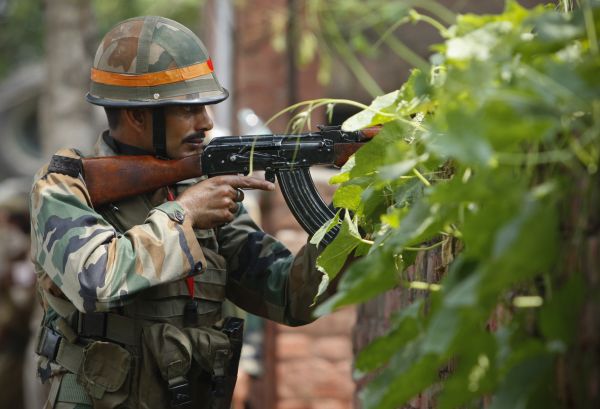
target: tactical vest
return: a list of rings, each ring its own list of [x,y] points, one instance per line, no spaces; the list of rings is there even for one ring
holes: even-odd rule
[[[194,277],[194,301],[184,280],[153,287],[139,293],[126,305],[108,313],[81,314],[70,303],[45,293],[50,305],[58,314],[55,320],[41,330],[38,353],[58,363],[62,369],[53,381],[49,402],[62,402],[104,408],[229,408],[234,385],[242,339],[243,321],[238,319],[221,319],[227,274],[227,261],[218,253],[219,247],[214,230],[197,230],[196,235],[202,247],[207,264],[204,272]],[[139,196],[99,210],[100,214],[122,234],[135,225],[143,224],[146,216],[153,207],[148,196]]]

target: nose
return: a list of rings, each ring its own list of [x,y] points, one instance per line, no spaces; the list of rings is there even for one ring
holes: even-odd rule
[[[213,122],[204,105],[201,110],[195,116],[195,120],[194,127],[196,131],[207,131],[213,128]]]

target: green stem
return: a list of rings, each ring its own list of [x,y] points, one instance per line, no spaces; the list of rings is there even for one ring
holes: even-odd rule
[[[583,0],[583,10],[585,25],[589,43],[590,43],[590,50],[594,56],[599,56],[599,51],[598,40],[594,22],[593,10],[592,9],[589,0]]]
[[[413,9],[409,12],[410,18],[415,22],[421,21],[427,23],[436,28],[442,37],[448,37],[448,32],[447,28],[438,21],[433,18],[429,16],[418,13],[417,11]]]
[[[366,109],[370,108],[366,105],[359,103],[355,101],[338,99],[326,99],[318,99],[307,101],[303,101],[290,106],[278,112],[274,115],[267,121],[266,121],[265,125],[269,124],[284,114],[305,105],[309,105],[313,103],[319,103],[325,101],[329,103],[348,103],[348,105],[356,106],[362,109]]]
[[[446,239],[432,245],[423,247],[404,247],[403,250],[412,251],[426,251],[434,249],[443,245],[448,239]]]
[[[418,6],[431,12],[437,15],[440,19],[444,20],[447,24],[453,24],[456,20],[456,13],[447,8],[440,3],[436,1],[426,0],[419,0],[415,2]]]
[[[328,20],[327,23],[328,31],[334,38],[334,45],[339,53],[345,60],[348,67],[362,86],[374,97],[378,95],[383,95],[383,91],[348,46],[347,43],[341,34],[337,25],[333,20]]]
[[[419,179],[424,185],[430,187],[431,185],[429,181],[415,168],[413,168],[412,171]]]
[[[302,106],[309,106],[311,110],[313,110],[331,104],[343,104],[353,106],[370,111],[378,115],[394,119],[404,123],[416,129],[425,130],[425,129],[420,123],[416,123],[412,120],[405,119],[395,114],[388,113],[374,109],[364,104],[355,101],[344,99],[316,99],[314,100],[306,101],[295,104],[280,111],[270,118],[264,125],[268,125],[283,114],[294,110]]]
[[[404,17],[391,26],[386,29],[383,33],[384,34],[380,34],[380,37],[373,45],[374,48],[378,48],[385,40],[388,36],[389,36],[397,29],[402,25],[410,21],[410,17]]]
[[[390,36],[383,38],[386,44],[399,56],[410,64],[418,68],[423,72],[428,72],[430,67],[428,62],[416,53],[395,37]]]

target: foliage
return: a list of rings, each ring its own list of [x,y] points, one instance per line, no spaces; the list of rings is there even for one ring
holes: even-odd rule
[[[152,15],[161,16],[173,19],[188,27],[194,31],[198,27],[198,22],[201,16],[202,5],[204,4],[204,0],[171,0],[167,2],[158,2],[154,0],[135,0],[110,2],[98,0],[93,0],[93,4],[98,21],[99,29],[100,33],[104,33],[117,23],[125,19],[141,15]]]
[[[12,68],[16,67],[20,64],[28,63],[37,59],[42,55],[42,17],[43,11],[38,1],[10,1],[6,0],[3,5],[0,15],[0,24],[2,27],[2,34],[0,37],[0,79],[8,74]]]
[[[0,38],[0,79],[21,65],[41,60],[43,56],[43,37],[44,23],[42,1],[38,0],[0,0],[0,23],[2,27],[2,34]],[[92,5],[94,12],[99,38],[114,25],[124,19],[140,15],[159,15],[174,19],[193,29],[197,26],[203,1],[193,0],[172,0],[168,2],[158,2],[151,0],[110,1],[95,0],[84,0]]]
[[[415,252],[425,243],[435,246],[459,239],[463,247],[437,291],[431,293],[428,301],[419,303],[395,316],[389,332],[365,349],[357,358],[358,371],[378,373],[360,395],[365,408],[396,408],[428,388],[439,390],[438,407],[447,408],[479,406],[481,397],[492,395],[491,408],[557,407],[554,389],[555,362],[571,347],[582,298],[591,297],[579,271],[565,269],[565,242],[583,233],[579,224],[568,234],[559,234],[566,201],[573,193],[574,182],[597,177],[600,154],[600,59],[597,36],[600,31],[600,2],[589,0],[573,11],[540,6],[529,10],[510,0],[500,15],[460,15],[452,27],[444,30],[445,41],[437,46],[431,68],[414,70],[400,90],[376,98],[370,108],[345,121],[344,128],[351,130],[384,123],[382,131],[331,181],[340,184],[333,203],[350,209],[355,216],[342,218],[342,230],[334,242],[337,258],[326,252],[318,261],[331,280],[340,270],[339,258],[357,251],[366,255],[352,265],[341,279],[337,294],[319,307],[320,315],[342,306],[363,302],[406,281],[405,268],[414,261]],[[487,321],[500,308],[508,317],[494,333],[486,329]],[[437,373],[452,361],[453,373],[441,380]],[[586,221],[598,209],[587,208],[577,217]]]
[[[398,36],[392,34],[406,24],[429,23],[438,28],[444,28],[435,20],[438,18],[447,23],[454,21],[455,14],[439,2],[431,0],[406,0],[400,1],[378,0],[305,0],[297,12],[287,16],[283,9],[271,11],[272,46],[280,52],[286,48],[286,36],[290,35],[289,18],[293,18],[300,27],[292,36],[297,37],[297,60],[302,66],[318,59],[319,65],[318,80],[324,84],[328,83],[338,64],[344,64],[353,75],[359,85],[372,95],[381,95],[381,89],[364,65],[358,55],[384,62],[392,53],[416,67],[427,68],[428,62],[415,52]]]

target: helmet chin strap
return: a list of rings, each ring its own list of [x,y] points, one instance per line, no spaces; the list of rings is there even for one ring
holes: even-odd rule
[[[156,158],[167,159],[166,140],[165,107],[156,107],[152,110],[153,136],[153,145]]]

